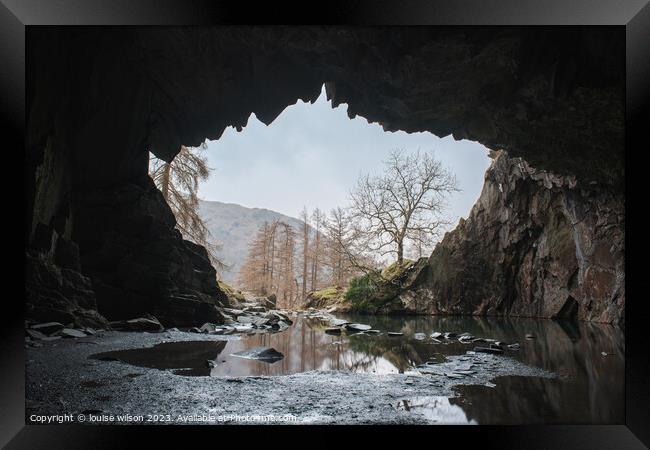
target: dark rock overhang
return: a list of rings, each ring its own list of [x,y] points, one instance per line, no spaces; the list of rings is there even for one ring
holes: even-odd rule
[[[576,176],[579,180],[621,187],[624,176],[624,30],[612,27],[400,27],[347,28],[343,27],[179,27],[175,28],[71,28],[67,29],[33,28],[28,31],[28,149],[40,146],[45,136],[55,134],[64,141],[74,163],[74,185],[110,184],[119,179],[132,179],[146,173],[148,149],[165,160],[172,160],[182,144],[191,146],[219,137],[227,126],[244,127],[252,111],[263,123],[271,123],[288,104],[316,99],[324,82],[334,105],[347,102],[350,118],[358,114],[390,131],[429,131],[437,135],[476,140],[493,149],[504,149],[538,168]]]

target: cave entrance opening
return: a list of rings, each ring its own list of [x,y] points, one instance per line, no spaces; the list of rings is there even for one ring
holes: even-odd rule
[[[243,127],[227,127],[218,140],[208,140],[200,147],[189,148],[203,158],[210,174],[197,185],[198,213],[207,226],[210,245],[218,246],[218,260],[224,263],[219,275],[227,283],[236,284],[241,269],[245,262],[251,241],[263,223],[279,219],[287,223],[298,233],[303,210],[307,210],[311,219],[316,210],[326,216],[334,209],[347,206],[351,190],[362,173],[378,173],[392,150],[401,150],[409,154],[426,151],[456,175],[460,190],[449,195],[445,216],[448,220],[444,232],[453,229],[461,217],[466,217],[481,192],[485,172],[491,161],[488,149],[481,144],[467,140],[455,140],[451,135],[441,138],[429,132],[407,133],[403,131],[386,132],[380,123],[373,123],[360,116],[350,117],[347,104],[333,105],[323,84],[319,97],[310,102],[298,99],[294,104],[288,106],[267,126],[252,112]],[[418,249],[408,247],[407,258],[416,258]],[[430,253],[433,245],[423,251]]]

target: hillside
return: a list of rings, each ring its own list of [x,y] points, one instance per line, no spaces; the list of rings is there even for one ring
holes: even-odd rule
[[[199,214],[206,223],[213,239],[222,245],[219,255],[225,263],[231,266],[229,270],[222,273],[222,279],[228,283],[232,283],[236,280],[239,270],[245,261],[248,250],[248,244],[255,235],[260,226],[267,222],[271,222],[278,219],[286,222],[298,231],[302,227],[302,222],[295,218],[284,215],[275,211],[259,208],[248,208],[237,204],[214,201],[205,201],[201,200],[199,204]]]

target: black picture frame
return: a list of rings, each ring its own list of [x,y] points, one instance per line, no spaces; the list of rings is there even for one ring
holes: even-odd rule
[[[626,27],[626,237],[636,243],[639,239],[639,233],[630,234],[632,205],[643,207],[646,202],[632,201],[634,173],[644,169],[629,162],[632,155],[640,155],[649,148],[646,129],[648,124],[648,92],[650,76],[650,6],[646,0],[537,0],[461,0],[451,1],[425,0],[394,2],[363,0],[278,5],[274,3],[253,6],[245,2],[158,0],[1,0],[0,5],[0,79],[2,98],[0,105],[3,127],[9,133],[3,141],[4,152],[19,156],[24,145],[25,113],[25,28],[36,25],[170,25],[265,24],[454,25],[606,25]],[[625,425],[430,427],[376,427],[362,431],[366,439],[382,440],[397,433],[402,437],[439,443],[445,438],[455,439],[457,443],[475,442],[483,448],[619,448],[630,449],[650,446],[650,354],[645,327],[649,319],[642,296],[634,295],[634,286],[640,284],[634,274],[645,267],[626,264],[626,289],[631,299],[626,306],[626,406]],[[143,433],[165,441],[179,432],[178,427],[102,427],[74,425],[24,425],[24,341],[22,304],[17,299],[24,288],[18,285],[17,294],[4,297],[0,343],[1,348],[0,363],[0,444],[9,448],[110,448],[132,443],[134,433]],[[17,276],[9,278],[9,283],[19,284],[23,249],[18,248],[11,262]],[[224,437],[223,427],[185,427],[182,431],[198,432]],[[295,427],[283,427],[282,431],[273,431],[276,444],[296,433]],[[627,245],[626,261],[633,261],[644,249]],[[256,435],[248,427],[242,428],[248,440],[268,436],[269,430]],[[300,434],[315,432],[312,427],[298,427]],[[325,431],[333,441],[335,436],[330,427]]]

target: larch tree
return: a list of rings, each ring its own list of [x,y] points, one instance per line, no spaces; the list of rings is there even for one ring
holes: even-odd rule
[[[321,244],[322,236],[322,226],[325,216],[320,209],[316,208],[312,214],[312,219],[315,230],[314,233],[314,238],[311,251],[311,291],[315,291],[319,289],[320,273],[321,267],[320,265],[322,257],[322,251],[323,249]]]
[[[243,288],[256,294],[267,296],[274,293],[283,307],[293,307],[297,291],[297,281],[295,274],[296,232],[291,226],[284,222],[276,220],[269,224],[265,222],[258,230],[254,239],[250,242],[247,258],[239,273],[239,283]]]
[[[378,175],[364,175],[359,179],[355,188],[350,195],[352,212],[358,231],[365,235],[368,249],[381,255],[396,254],[398,264],[403,265],[405,243],[419,242],[427,246],[440,231],[441,226],[449,222],[439,218],[446,205],[446,197],[458,189],[455,176],[430,154],[418,151],[412,154],[397,150],[392,152],[384,163],[385,167],[384,172]]]
[[[309,247],[310,241],[309,236],[310,232],[308,220],[308,212],[305,206],[301,213],[300,219],[302,223],[301,237],[302,249],[302,264],[301,283],[302,281],[301,299],[304,300],[307,294],[308,270],[309,260]]]
[[[269,283],[270,259],[270,234],[271,226],[265,222],[258,230],[255,236],[248,246],[248,255],[246,260],[239,273],[239,284],[246,289],[259,295],[269,295],[271,291]]]
[[[206,248],[211,262],[219,271],[227,267],[217,256],[220,246],[212,240],[206,224],[198,214],[199,199],[197,194],[200,182],[208,179],[211,170],[207,164],[207,159],[203,153],[205,149],[205,143],[200,148],[182,146],[178,155],[169,163],[155,157],[150,157],[149,172],[151,177],[167,203],[170,207],[176,219],[176,227],[181,233],[184,238]]]
[[[281,221],[280,236],[280,249],[278,253],[279,265],[277,288],[277,295],[285,307],[293,307],[295,294],[295,273],[294,266],[295,244],[295,231],[291,226]]]

